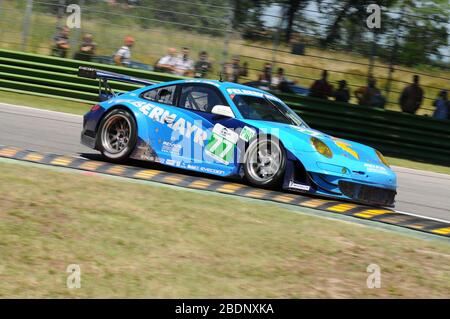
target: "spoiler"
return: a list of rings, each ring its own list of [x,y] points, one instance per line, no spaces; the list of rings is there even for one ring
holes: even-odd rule
[[[96,69],[88,67],[80,66],[78,70],[78,76],[84,78],[95,79],[99,79],[99,97],[100,101],[105,101],[111,98],[116,96],[116,95],[107,82],[110,80],[129,83],[145,85],[145,86],[150,85],[156,84],[156,82],[152,82],[147,80],[121,74]]]

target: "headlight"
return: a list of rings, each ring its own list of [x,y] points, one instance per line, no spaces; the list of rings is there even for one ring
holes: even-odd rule
[[[390,167],[389,163],[386,159],[382,154],[382,153],[377,150],[375,150],[376,153],[381,162],[388,167]]]
[[[324,156],[328,158],[332,158],[333,154],[330,148],[323,142],[317,138],[313,137],[311,137],[311,142],[317,152]]]

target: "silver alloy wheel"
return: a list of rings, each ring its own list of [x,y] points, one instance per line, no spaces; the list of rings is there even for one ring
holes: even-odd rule
[[[268,181],[274,177],[277,174],[281,167],[282,151],[279,144],[268,141],[262,141],[250,149],[247,159],[247,163],[246,163],[249,175],[255,180],[263,183]]]
[[[126,150],[129,144],[131,135],[131,124],[128,118],[121,114],[116,114],[107,119],[107,120],[103,126],[101,134],[101,139],[104,150],[114,156],[118,156]]]

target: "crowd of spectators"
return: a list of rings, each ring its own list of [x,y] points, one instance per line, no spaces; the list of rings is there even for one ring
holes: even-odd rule
[[[169,48],[166,55],[157,60],[154,66],[155,71],[190,77],[205,78],[213,71],[213,64],[210,60],[206,51],[199,52],[197,62],[190,58],[190,51],[189,47],[183,47],[178,55],[176,48]],[[309,90],[309,96],[323,100],[333,99],[338,102],[348,103],[351,98],[351,93],[346,80],[340,80],[336,89],[329,83],[327,70],[323,70],[320,79],[314,81]],[[257,82],[261,88],[291,92],[290,86],[297,84],[286,77],[283,68],[279,68],[274,73],[271,62],[266,62],[258,76]],[[404,113],[415,114],[421,106],[424,98],[424,92],[420,85],[420,77],[414,74],[412,83],[404,88],[400,94],[399,103],[401,109]],[[369,77],[365,86],[357,88],[353,93],[359,105],[366,107],[385,108],[386,100],[379,89],[375,78]],[[241,65],[240,57],[235,54],[230,62],[224,63],[221,78],[226,81],[238,83],[242,77],[248,78],[248,63],[244,61]],[[53,39],[52,55],[66,59],[70,47],[69,34],[69,28],[63,26]],[[128,67],[131,61],[131,50],[135,42],[134,37],[128,36],[124,38],[124,45],[113,54],[113,60],[116,65]],[[90,62],[95,55],[96,45],[91,34],[85,34],[79,48],[72,58]],[[436,108],[432,117],[439,119],[450,119],[450,105],[447,90],[441,90],[433,104]]]
[[[190,51],[188,47],[182,47],[181,54],[177,55],[177,52],[175,48],[169,48],[167,54],[159,59],[154,67],[155,71],[168,73],[176,75],[193,77],[195,73],[195,65],[193,60],[189,57]],[[205,73],[208,71],[207,69]]]
[[[338,88],[335,90],[328,80],[328,72],[323,70],[320,79],[314,81],[309,91],[309,96],[327,100],[331,98],[338,102],[342,102],[349,103],[351,96],[350,90],[345,80],[338,81]],[[424,99],[424,92],[419,83],[421,78],[417,75],[414,75],[411,84],[406,86],[400,94],[399,103],[401,110],[405,113],[414,114],[418,111],[422,104]],[[386,101],[385,97],[382,95],[381,90],[377,87],[375,78],[369,77],[366,86],[360,87],[355,90],[354,94],[360,106],[384,108]],[[439,119],[450,119],[450,103],[448,99],[448,94],[446,90],[441,90],[437,98],[433,103],[436,108],[432,117]]]
[[[314,81],[309,91],[309,96],[321,99],[325,99],[334,98],[335,101],[349,103],[351,96],[350,89],[349,89],[345,80],[338,81],[338,88],[335,90],[332,84],[329,83],[327,70],[323,70],[320,79]],[[358,105],[372,107],[384,107],[385,103],[385,99],[382,95],[380,90],[376,86],[376,79],[369,77],[367,85],[359,88],[355,90],[354,94],[358,102]]]

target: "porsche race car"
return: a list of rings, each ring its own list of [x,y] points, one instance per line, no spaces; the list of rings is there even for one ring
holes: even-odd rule
[[[189,79],[158,83],[114,73],[80,67],[79,76],[100,80],[100,103],[95,105],[84,117],[81,142],[91,148],[100,151],[109,161],[120,162],[129,158],[160,163],[169,166],[218,176],[242,179],[254,186],[294,192],[320,195],[377,206],[393,206],[397,187],[396,176],[381,153],[373,148],[362,144],[334,137],[311,128],[279,98],[265,91],[234,83],[200,79]],[[141,88],[117,95],[108,84],[109,80],[128,82],[145,85]]]

